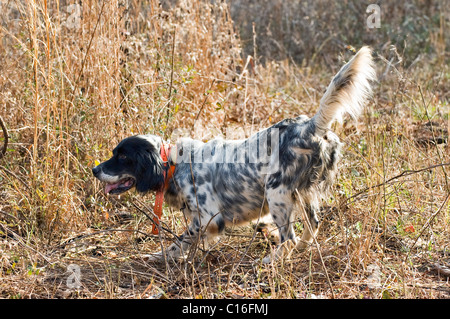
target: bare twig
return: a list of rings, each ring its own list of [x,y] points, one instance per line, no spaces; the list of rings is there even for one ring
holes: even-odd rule
[[[416,170],[406,170],[399,174],[383,182],[373,186],[368,187],[349,197],[345,203],[358,196],[372,189],[380,187],[400,178],[419,173],[425,171],[437,168],[439,167],[450,166],[450,162],[446,163],[444,163],[433,165]]]
[[[437,271],[439,275],[444,275],[442,276],[450,277],[450,268],[448,266],[437,264],[439,263],[435,263],[431,266],[433,266],[433,269]]]
[[[215,79],[213,79],[210,86],[209,90],[206,92],[204,101],[203,102],[201,106],[199,111],[198,112],[194,121],[191,128],[191,131],[193,131],[195,125],[200,116],[201,113],[205,105],[210,94],[210,92],[214,83],[215,83]]]
[[[167,101],[168,99],[166,106],[164,107],[167,107],[166,116],[166,125],[168,124],[170,112],[170,107],[172,92],[173,81],[174,63],[175,41],[176,33],[176,27],[173,32],[172,46],[171,59],[171,69],[170,80],[169,91]]]
[[[11,234],[11,237],[23,247],[28,250],[31,251],[39,256],[49,264],[53,264],[54,262],[48,257],[38,250],[35,249],[24,242],[21,236],[20,236],[5,225],[4,224],[0,224],[3,228],[5,232]]]
[[[409,247],[407,255],[405,257],[405,262],[408,257],[412,249],[416,244],[418,240],[422,235],[426,228],[429,227],[429,226],[435,218],[441,211],[444,207],[446,203],[450,196],[450,194],[449,192],[443,202],[439,208],[427,221],[416,238],[412,245]]]
[[[107,229],[103,230],[100,230],[92,233],[86,234],[78,235],[74,237],[70,238],[63,243],[56,247],[60,248],[64,248],[68,245],[74,242],[74,241],[82,239],[100,234],[112,232],[134,232],[139,233],[148,237],[152,237],[150,235],[146,233],[139,230],[127,229]]]
[[[4,137],[4,144],[2,149],[0,152],[0,159],[2,159],[6,153],[7,149],[8,141],[9,140],[8,133],[6,126],[1,116],[0,117],[0,125],[2,129]]]
[[[132,205],[142,213],[153,223],[155,223],[153,219],[158,218],[151,208],[150,208],[139,200],[135,199],[138,202],[143,206],[150,212],[152,216],[150,216],[147,212],[133,202],[132,201]],[[165,231],[173,236],[178,240],[181,239],[167,227],[165,227],[161,225],[162,221],[160,221],[160,223],[155,225],[159,228],[159,232],[157,233],[160,233],[160,230],[164,230]]]
[[[32,189],[28,183],[22,178],[17,175],[13,172],[9,170],[4,167],[0,166],[1,169],[6,173],[17,179],[19,181],[20,181],[31,193]]]
[[[6,153],[9,140],[8,131],[4,122],[1,116],[0,117],[0,125],[2,129],[4,137],[4,144],[1,151],[0,152],[0,160],[4,157]],[[14,177],[30,190],[31,190],[28,184],[21,178],[11,171],[7,169],[5,168],[7,167],[1,167],[5,172]]]
[[[97,21],[93,31],[84,57],[82,61],[81,68],[79,72],[78,76],[74,84],[73,90],[72,93],[72,102],[73,100],[80,80],[83,72],[84,71],[84,67],[89,53],[93,40],[95,34],[100,21],[101,17],[102,16],[104,7],[107,1],[104,0],[101,7],[100,13],[99,13]]]
[[[442,155],[438,145],[433,124],[429,115],[428,108],[428,104],[426,104],[420,84],[418,87],[419,91],[426,114],[427,118],[429,122],[436,151],[440,161],[443,162]],[[444,167],[442,167],[442,170],[445,177],[445,182],[448,193],[450,190],[448,182],[448,176]]]

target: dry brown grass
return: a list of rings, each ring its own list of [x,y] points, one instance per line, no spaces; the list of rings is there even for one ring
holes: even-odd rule
[[[0,163],[0,297],[5,298],[343,298],[449,298],[450,236],[448,127],[450,74],[448,49],[450,38],[443,30],[450,25],[443,0],[424,5],[420,0],[408,6],[388,0],[381,5],[384,18],[381,30],[370,30],[360,25],[366,13],[364,3],[348,1],[352,14],[341,15],[346,6],[322,1],[306,1],[304,6],[296,6],[296,2],[263,1],[248,7],[246,1],[231,1],[231,12],[224,2],[192,1],[173,6],[153,2],[83,1],[81,17],[72,1],[51,2],[43,1],[13,1],[1,3],[0,82],[0,114],[9,129],[8,151]],[[377,67],[379,78],[372,101],[358,123],[347,122],[334,128],[345,144],[338,182],[322,213],[323,224],[315,245],[276,265],[262,265],[256,261],[272,249],[269,241],[249,227],[229,229],[219,243],[207,250],[200,248],[188,261],[178,264],[148,264],[141,256],[167,245],[186,227],[180,212],[166,209],[163,220],[168,230],[152,237],[149,218],[153,195],[141,197],[131,193],[119,198],[105,197],[100,186],[91,176],[90,168],[106,158],[119,140],[134,133],[155,133],[173,139],[179,132],[207,140],[218,134],[248,135],[279,120],[299,114],[313,115],[323,92],[332,75],[349,56],[344,47],[348,44],[356,46],[370,43],[378,54]],[[74,289],[68,287],[70,263],[80,267],[82,287]],[[303,228],[300,215],[295,227],[299,233]],[[235,30],[241,31],[245,55]],[[293,18],[307,14],[308,21]],[[258,19],[250,18],[259,11]]]

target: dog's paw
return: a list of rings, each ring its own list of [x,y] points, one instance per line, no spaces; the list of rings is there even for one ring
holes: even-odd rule
[[[307,241],[301,240],[299,240],[296,245],[296,250],[301,251],[303,251],[309,249],[311,245],[311,243]]]
[[[258,266],[271,264],[274,259],[273,258],[273,253],[274,252],[270,253],[264,257],[262,258],[257,258],[253,260],[253,265]],[[275,259],[276,261],[276,258]]]
[[[262,264],[266,264],[266,265],[271,263],[272,261],[272,259],[270,255],[267,256],[262,259]]]
[[[270,251],[272,252],[262,259],[262,263],[265,264],[270,264],[273,262],[277,262],[283,259],[288,259],[294,251],[299,240],[298,238],[293,239],[295,240],[290,240],[283,243],[278,246],[275,251]]]
[[[159,253],[147,254],[142,256],[142,260],[143,259],[147,262],[162,262],[164,259],[164,254],[163,256],[162,252],[157,252]]]

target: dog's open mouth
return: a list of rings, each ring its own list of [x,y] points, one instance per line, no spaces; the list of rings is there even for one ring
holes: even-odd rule
[[[120,194],[127,191],[133,187],[135,183],[135,179],[129,177],[123,179],[116,183],[106,183],[105,188],[105,193],[108,194]]]

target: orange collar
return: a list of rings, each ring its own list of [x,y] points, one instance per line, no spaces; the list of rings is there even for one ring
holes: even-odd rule
[[[152,231],[153,234],[158,234],[158,229],[159,221],[162,215],[162,210],[164,198],[164,192],[168,189],[169,182],[173,175],[175,169],[175,165],[170,165],[168,158],[169,158],[170,154],[171,148],[176,146],[170,144],[166,144],[162,143],[160,150],[160,155],[162,159],[163,163],[164,185],[156,192],[154,208],[153,209],[155,216],[153,220],[153,224]],[[170,167],[166,169],[168,165]]]
[[[162,144],[160,150],[160,154],[163,162],[164,170],[163,172],[164,176],[164,180],[165,184],[164,185],[163,190],[166,190],[168,188],[168,184],[173,175],[175,169],[175,165],[170,165],[169,161],[170,151],[171,153],[171,148],[176,146],[169,144]],[[169,167],[167,170],[167,177],[166,175],[166,171],[165,169],[168,165]]]

